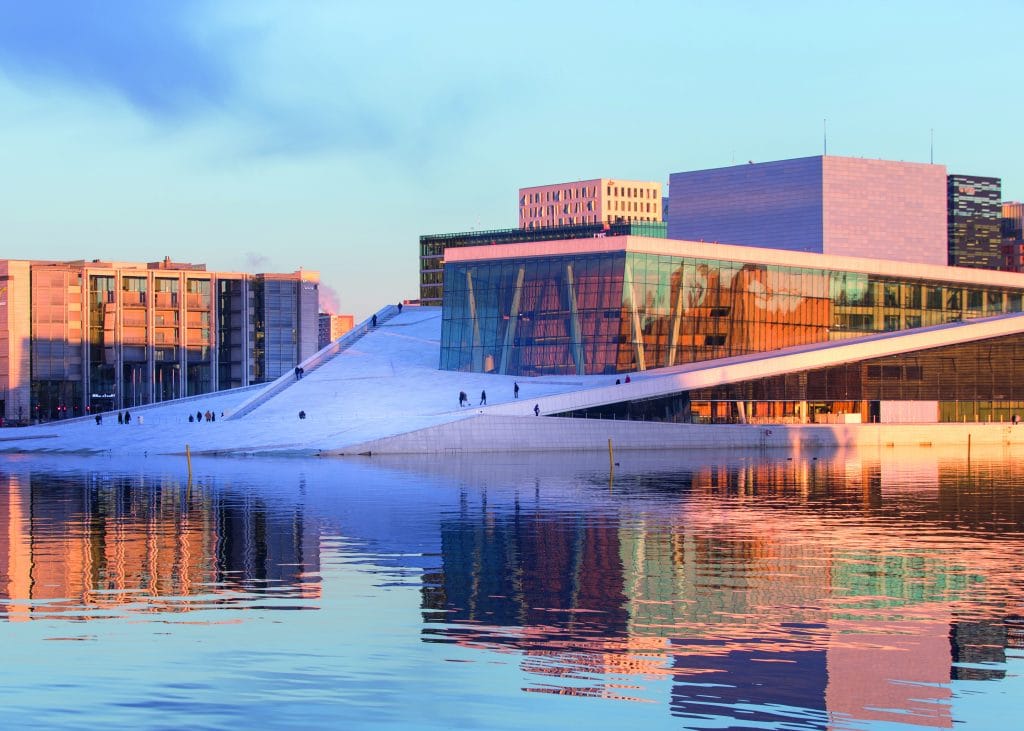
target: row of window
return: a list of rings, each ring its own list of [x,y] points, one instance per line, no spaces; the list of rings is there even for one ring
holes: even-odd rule
[[[658,189],[653,188],[622,187],[609,185],[607,188],[607,196],[611,197],[628,198],[637,198],[654,199],[660,196]]]
[[[548,202],[558,202],[562,200],[566,200],[597,197],[597,188],[593,186],[580,186],[578,187],[567,187],[560,190],[549,190],[541,192],[531,193],[520,196],[520,205],[533,204]]]
[[[525,206],[546,203],[556,203],[564,201],[584,199],[597,197],[597,189],[593,186],[579,186],[577,187],[566,187],[560,190],[549,190],[521,195],[519,200],[520,206]],[[610,198],[655,199],[660,198],[660,190],[656,187],[640,187],[607,185],[606,190],[606,196]]]

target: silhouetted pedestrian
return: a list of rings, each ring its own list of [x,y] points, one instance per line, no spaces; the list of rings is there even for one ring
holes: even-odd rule
[[[202,412],[197,410],[196,415],[196,421],[201,423],[202,419]]]
[[[487,391],[483,390],[481,391],[480,404],[478,405],[486,405],[486,392]]]
[[[371,327],[376,328],[378,323],[378,319],[376,314],[373,314],[371,321]]]
[[[625,383],[628,384],[631,382],[631,378],[627,373],[627,376],[625,378]]]
[[[398,312],[400,314],[401,314],[403,307],[403,305],[400,301],[397,306]]]
[[[514,385],[514,398],[518,398],[519,396],[519,392],[520,388],[517,382],[515,382]]]
[[[126,410],[125,415],[125,424],[130,424],[131,422],[131,416],[130,411]]]
[[[540,411],[539,406],[539,404],[535,404],[534,409],[535,416],[539,416]]]
[[[616,385],[621,385],[621,380],[617,378],[615,382]]]
[[[98,426],[102,424],[102,415],[98,413],[95,416],[95,422]]]
[[[459,391],[459,406],[462,407],[468,403],[468,399],[467,394],[463,391]]]
[[[123,424],[123,414],[119,411],[117,416],[118,424]]]
[[[300,369],[297,365],[294,369],[295,380],[299,380],[300,378]]]
[[[213,411],[211,411],[211,422],[215,422],[216,420],[216,413]]]
[[[304,420],[306,417],[306,413],[304,410],[300,410],[298,416],[300,420]]]
[[[188,419],[189,423],[194,423],[194,417],[190,412]]]

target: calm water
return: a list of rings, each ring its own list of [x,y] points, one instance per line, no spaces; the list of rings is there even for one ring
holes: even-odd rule
[[[288,460],[196,461],[190,485],[182,461],[0,458],[0,710],[3,728],[471,728],[1010,729],[1024,726],[1024,468],[1004,453],[944,456],[931,449],[889,451],[866,454],[622,454],[611,482],[606,456],[492,457],[381,461]]]

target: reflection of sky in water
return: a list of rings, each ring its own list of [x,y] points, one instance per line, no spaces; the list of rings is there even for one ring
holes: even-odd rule
[[[154,462],[112,473],[109,462],[90,460],[80,472],[67,462],[7,461],[0,469],[0,625],[7,661],[0,686],[8,722],[49,726],[166,725],[178,714],[215,728],[258,719],[268,726],[336,727],[343,722],[383,726],[520,728],[527,726],[749,728],[1000,728],[1021,688],[1021,550],[1024,546],[1024,468],[998,454],[966,462],[937,460],[930,449],[881,455],[834,454],[739,458],[733,455],[624,455],[612,485],[599,456],[511,456],[366,462],[249,460],[199,462],[193,486],[182,485],[178,464]]]

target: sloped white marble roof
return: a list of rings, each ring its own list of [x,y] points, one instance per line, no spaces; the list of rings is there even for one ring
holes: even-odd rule
[[[135,409],[131,425],[119,425],[112,413],[98,426],[90,419],[0,430],[0,451],[107,453],[113,455],[183,454],[187,444],[192,453],[259,454],[316,454],[484,414],[532,417],[535,403],[547,414],[633,399],[651,398],[684,390],[908,351],[1024,332],[1024,314],[1003,316],[731,358],[633,374],[632,383],[615,385],[616,376],[564,376],[535,378],[438,371],[441,309],[407,307],[403,313],[379,326],[350,347],[239,420],[188,423],[188,415],[211,410],[219,415],[230,411],[253,394],[252,389],[214,394],[182,402],[172,402]],[[458,407],[459,390],[469,394],[471,407]],[[520,399],[513,399],[513,384],[519,381]],[[487,394],[487,406],[478,405],[483,389]],[[299,410],[306,412],[306,419],[298,419]]]

